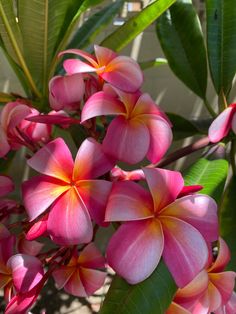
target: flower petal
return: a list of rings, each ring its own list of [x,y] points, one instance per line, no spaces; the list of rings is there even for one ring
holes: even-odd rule
[[[89,269],[81,267],[80,270],[81,282],[82,280],[83,285],[88,296],[91,295],[100,288],[101,288],[104,283],[106,275],[106,273],[104,272],[92,269]]]
[[[70,152],[68,147],[62,138],[57,138],[46,145],[34,154],[28,161],[28,165],[37,171],[46,175],[56,178],[60,179],[66,182],[70,182],[72,176],[73,166],[73,160]]]
[[[92,55],[85,51],[78,49],[69,49],[64,51],[63,51],[58,54],[59,57],[63,55],[68,53],[71,54],[75,54],[82,57],[95,67],[98,66],[97,61],[96,63],[96,58]],[[74,60],[79,60],[77,59],[71,59]]]
[[[88,295],[81,279],[81,273],[79,268],[77,269],[76,269],[70,277],[68,281],[65,283],[64,288],[64,289],[66,292],[75,296],[82,297],[87,297]]]
[[[205,292],[199,300],[198,299],[191,313],[194,314],[209,314],[210,305],[210,301],[207,291],[206,294]]]
[[[153,163],[157,163],[165,154],[169,148],[171,144],[172,140],[172,132],[170,127],[168,123],[163,118],[156,115],[146,115],[142,115],[142,119],[146,116],[146,124],[149,130],[150,134],[150,144],[149,149],[147,155],[147,159],[151,161]]]
[[[209,311],[210,313],[218,309],[222,303],[222,299],[221,294],[220,294],[218,289],[210,282],[209,281],[208,289],[209,307]]]
[[[219,272],[223,271],[226,266],[230,260],[230,251],[225,241],[220,237],[219,238],[219,251],[216,259],[212,265],[208,270],[208,272]]]
[[[0,197],[1,197],[11,192],[12,190],[13,192],[14,186],[13,182],[10,177],[4,175],[0,175]]]
[[[181,306],[174,302],[172,302],[170,306],[165,313],[166,314],[192,314],[187,310],[185,309]]]
[[[153,217],[153,204],[152,199],[150,193],[142,187],[137,184],[133,182],[127,181],[121,182],[114,182],[107,205],[105,217],[106,221],[125,221],[138,220],[150,217]]]
[[[215,143],[219,141],[227,135],[231,127],[231,123],[235,110],[233,107],[228,107],[222,112],[220,114],[212,123],[210,126],[208,133],[209,138],[211,142]]]
[[[48,232],[55,243],[62,245],[74,245],[82,243],[87,243],[91,241],[93,233],[92,225],[91,220],[85,205],[73,187],[56,200],[56,201],[51,208],[49,215],[47,226]]]
[[[183,221],[173,217],[161,217],[160,220],[163,228],[165,245],[164,247],[163,256],[164,260],[172,275],[175,280],[176,284],[181,288],[188,284],[204,267],[208,259],[208,249],[205,241],[201,234],[193,227],[189,224]]]
[[[109,154],[113,157],[121,161],[126,162],[130,164],[134,164],[140,162],[144,158],[147,153],[149,147],[150,137],[149,132],[146,126],[141,122],[135,119],[127,120],[124,117],[120,116],[114,119],[111,123],[108,128],[107,133],[103,141],[103,146],[105,153]]]
[[[53,277],[56,283],[58,289],[62,289],[66,284],[70,278],[76,270],[76,267],[72,267],[64,266],[63,265],[59,267],[61,268],[56,269],[52,274]]]
[[[17,126],[25,117],[31,113],[31,111],[30,107],[27,106],[19,103],[17,102],[13,102],[14,106],[10,112],[9,110],[9,114],[7,118],[7,126],[8,130],[13,128]],[[3,113],[2,112],[1,118],[4,119]],[[6,104],[9,105],[10,103]]]
[[[24,293],[27,292],[36,286],[42,278],[44,273],[42,265],[40,261],[40,260],[33,256],[22,254],[16,254],[11,257],[8,261],[7,265],[12,269],[12,274],[14,286],[18,292]]]
[[[160,215],[167,216],[175,217],[184,221],[192,225],[204,236],[207,241],[212,242],[218,240],[218,226],[217,205],[215,201],[210,197],[206,195],[196,194],[198,195],[189,195],[178,199],[174,202],[164,208]]]
[[[184,185],[184,181],[181,174],[179,172],[162,169],[154,168],[156,169],[150,168],[143,168],[144,173],[154,202],[154,207],[155,211],[159,211],[166,206],[175,201],[179,193],[182,189]]]
[[[96,268],[104,268],[105,266],[105,259],[100,252],[93,243],[91,243],[87,245],[80,254],[79,257],[78,261],[79,265],[83,266],[83,267],[95,269]]]
[[[34,177],[27,181],[23,182],[22,187],[23,200],[28,216],[29,214],[30,222],[36,218],[40,215],[63,193],[68,190],[69,186],[57,179],[42,175]]]
[[[6,268],[6,264],[8,260],[13,254],[14,247],[15,243],[15,236],[11,235],[11,234],[5,226],[6,225],[4,225],[0,223],[0,266],[1,272],[5,272],[5,270],[8,274],[8,270]]]
[[[209,278],[213,285],[217,288],[221,295],[223,304],[226,304],[229,300],[231,296],[234,289],[236,274],[235,272],[231,271],[224,271],[226,272],[218,273],[209,273]]]
[[[0,158],[5,156],[9,151],[11,147],[10,146],[8,143],[7,136],[5,132],[1,126],[0,124]]]
[[[111,188],[112,185],[111,182],[103,180],[82,180],[84,181],[79,181],[79,182],[76,187],[84,203],[87,208],[92,219],[98,224],[104,226],[105,215],[105,211],[108,198]]]
[[[138,90],[141,86],[143,82],[143,74],[139,66],[136,61],[135,61],[129,57],[123,56],[118,56],[112,60],[106,66],[105,71],[100,76],[109,83],[122,90],[123,91],[132,93]]]
[[[102,91],[101,91],[92,95],[86,102],[82,110],[81,117],[81,122],[83,122],[94,117],[105,115],[124,115],[125,113],[125,108],[121,101],[120,101],[116,98]]]
[[[108,245],[107,252],[107,259],[108,263],[118,274],[124,278],[131,284],[135,284],[140,282],[150,276],[157,266],[162,254],[164,243],[163,235],[161,225],[157,220],[151,219],[141,221],[129,222],[122,225],[121,226],[112,237]]]
[[[100,46],[98,45],[94,45],[95,56],[96,56],[98,63],[101,66],[106,65],[112,60],[116,57],[117,57],[117,54],[113,51],[112,50],[105,47]]]
[[[76,156],[73,173],[73,181],[91,179],[96,178],[102,175],[111,170],[115,163],[113,159],[105,154],[101,144],[97,142],[92,138],[88,138],[82,143],[80,147]]]

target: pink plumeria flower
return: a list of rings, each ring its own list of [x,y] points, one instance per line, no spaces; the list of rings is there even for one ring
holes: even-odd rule
[[[82,297],[86,297],[91,295],[103,285],[106,275],[106,273],[96,269],[101,269],[105,267],[105,259],[94,245],[93,243],[89,243],[83,250],[79,255],[75,252],[68,264],[59,268],[53,272],[53,276],[59,289],[64,288],[65,291],[75,296]]]
[[[172,140],[172,134],[170,126],[168,122],[164,117],[164,113],[160,110],[148,94],[141,94],[140,92],[129,94],[113,89],[113,94],[107,85],[105,91],[98,92],[89,98],[82,111],[81,123],[96,116],[109,115],[114,115],[116,116],[109,125],[106,135],[103,141],[103,147],[105,152],[118,160],[133,164],[140,162],[145,156],[153,163],[158,162],[166,152],[170,145]]]
[[[190,311],[193,314],[209,314],[212,312],[216,313],[215,311],[222,309],[229,301],[232,295],[234,287],[235,281],[236,273],[231,271],[223,271],[228,262],[230,258],[230,253],[228,248],[224,240],[221,237],[219,240],[219,252],[217,257],[214,262],[209,261],[208,266],[198,274],[194,280],[190,282],[187,286],[177,291],[174,301]]]
[[[216,240],[218,236],[217,213],[217,206],[214,200],[206,195],[195,194],[176,199],[184,185],[183,178],[179,172],[160,169],[143,168],[150,192],[132,181],[114,182],[112,190],[108,202],[105,219],[107,221],[116,221],[124,222],[115,233],[112,237],[108,245],[107,252],[107,259],[108,263],[119,275],[123,277],[131,284],[135,284],[142,281],[151,275],[157,266],[162,256],[174,279],[179,287],[183,287],[188,283],[204,268],[208,258],[208,248],[205,240],[210,241]]]
[[[82,75],[78,73],[70,75],[62,76],[56,76],[51,79],[49,83],[49,100],[51,108],[57,111],[63,109],[72,110],[76,110],[80,108],[80,103],[83,98],[85,90],[85,87]]]
[[[97,224],[103,224],[106,203],[111,187],[111,182],[103,180],[95,180],[94,178],[101,176],[111,169],[115,164],[103,153],[101,145],[91,138],[85,140],[80,147],[74,163],[69,149],[65,143],[61,138],[57,138],[46,145],[37,152],[33,157],[28,160],[28,165],[42,174],[31,179],[23,183],[23,198],[26,209],[31,222],[46,211],[50,207],[49,215],[47,221],[47,230],[54,242],[63,245],[72,245],[82,243],[87,243],[91,241],[93,233],[91,218],[95,220]]]
[[[214,143],[218,142],[226,136],[227,136],[230,130],[232,129],[232,130],[236,135],[236,114],[235,116],[236,110],[236,104],[231,104],[230,106],[220,113],[218,117],[214,120],[210,126],[208,133],[209,138],[212,143]]]
[[[0,175],[0,197],[4,196],[9,193],[13,191],[14,189],[14,184],[11,178],[7,176],[3,175]]]
[[[191,312],[190,312],[178,304],[174,302],[172,302],[168,309],[165,313],[166,314],[191,314]]]
[[[233,292],[228,302],[215,311],[215,314],[235,314],[236,312],[236,293],[234,292]]]
[[[138,64],[132,58],[124,56],[119,56],[114,52],[107,48],[95,45],[94,48],[95,56],[92,55],[84,51],[77,49],[71,49],[60,53],[60,56],[64,54],[69,53],[75,54],[85,59],[88,63],[82,61],[77,59],[69,59],[65,60],[63,64],[67,74],[71,75],[77,73],[84,73],[95,72],[101,79],[126,92],[134,92],[138,90],[141,86],[143,81],[143,75],[141,70]]]

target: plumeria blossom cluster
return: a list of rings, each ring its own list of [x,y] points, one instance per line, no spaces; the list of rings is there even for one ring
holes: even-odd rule
[[[27,313],[36,300],[42,288],[51,275],[58,287],[75,296],[86,297],[92,294],[103,285],[106,276],[105,267],[109,266],[130,284],[137,284],[148,278],[156,268],[162,258],[179,288],[167,314],[183,313],[210,314],[213,310],[217,314],[236,314],[234,287],[235,273],[223,271],[229,259],[229,251],[223,239],[219,238],[216,202],[209,196],[197,193],[202,186],[185,186],[181,173],[156,167],[171,145],[172,139],[171,123],[166,115],[155,103],[149,95],[141,91],[143,75],[139,65],[131,58],[119,55],[107,48],[95,46],[93,55],[77,49],[64,51],[60,55],[74,54],[78,59],[66,59],[63,64],[66,75],[53,77],[49,83],[49,100],[52,111],[45,113],[38,112],[29,101],[22,99],[6,104],[1,111],[0,122],[0,156],[7,159],[9,150],[17,150],[24,145],[27,149],[27,164],[35,173],[22,183],[22,200],[17,201],[0,199],[1,218],[0,233],[0,281],[7,304],[6,314],[20,314]],[[69,131],[72,124],[78,124],[84,129],[86,136],[74,154],[63,138],[54,136],[53,129],[54,124]],[[105,252],[101,253],[95,244],[97,231],[112,225],[116,228],[108,242]],[[14,190],[13,181],[3,174],[0,178],[0,198]],[[116,165],[122,162],[132,166],[146,160],[152,164],[136,170],[126,171]],[[213,243],[219,239],[219,251],[216,258],[212,254]],[[21,214],[21,220],[12,222],[12,214]],[[52,248],[40,242],[41,237],[46,237]]]

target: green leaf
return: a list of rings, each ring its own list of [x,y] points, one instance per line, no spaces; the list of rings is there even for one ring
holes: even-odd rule
[[[185,185],[201,185],[204,187],[200,193],[206,194],[211,196],[219,203],[222,197],[223,192],[228,172],[228,162],[224,159],[211,159],[212,157],[215,158],[213,153],[213,156],[209,156],[208,158],[201,158],[195,163],[187,169],[184,172]]]
[[[143,9],[142,11],[131,18],[125,23],[115,31],[102,41],[101,46],[104,46],[116,51],[120,50],[129,44],[137,35],[143,31],[152,23],[164,12],[177,0],[159,0],[155,1]]]
[[[230,270],[236,271],[236,244],[235,240],[236,236],[236,212],[235,208],[236,200],[236,177],[232,177],[228,185],[224,194],[222,203],[220,207],[220,233],[227,243],[230,249],[231,253],[231,259],[228,265],[227,264],[227,269]]]
[[[139,64],[142,70],[144,70],[155,67],[159,67],[160,65],[164,65],[168,64],[168,61],[164,58],[155,58],[157,59],[147,61],[139,62]]]
[[[236,68],[236,7],[234,0],[220,1],[222,0],[206,0],[207,26],[207,36],[208,56],[212,80],[217,93],[220,94],[221,90],[227,95],[231,87],[233,78],[235,74]]]
[[[206,53],[203,36],[199,20],[191,0],[177,0],[175,4],[157,20],[156,28],[158,37],[165,55],[172,70],[179,79],[195,93],[203,99],[206,99],[207,75],[207,68]]]
[[[168,116],[173,126],[172,130],[173,132],[173,136],[174,140],[178,140],[186,138],[200,133],[198,129],[188,120],[176,114],[172,113],[167,113]]]
[[[81,49],[93,43],[94,38],[112,21],[114,17],[121,8],[123,6],[124,0],[119,0],[115,2],[111,4],[110,4],[98,12],[93,15],[86,21],[83,24],[78,30],[73,37],[71,41],[67,47],[67,49],[72,48],[79,48]]]
[[[117,276],[113,280],[106,297],[99,314],[142,314],[146,313],[151,314],[164,314],[172,300],[177,288],[172,278],[163,261],[161,261],[156,269],[151,276],[144,281],[136,285],[130,285],[123,279]]]

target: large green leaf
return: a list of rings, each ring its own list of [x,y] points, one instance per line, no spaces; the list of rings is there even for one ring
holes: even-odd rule
[[[230,249],[231,253],[231,259],[227,267],[227,269],[231,270],[236,271],[236,240],[235,242],[236,236],[236,212],[235,208],[236,200],[236,177],[232,177],[228,185],[224,194],[222,203],[220,207],[220,232],[221,236],[225,239]]]
[[[175,4],[158,19],[156,24],[157,32],[161,45],[170,67],[177,77],[195,93],[203,99],[206,99],[207,75],[207,68],[206,53],[203,36],[199,20],[191,0],[177,0]]]
[[[236,68],[236,7],[234,0],[229,0],[225,1],[219,0],[206,0],[207,24],[207,36],[208,56],[212,79],[217,93],[220,94],[221,90],[227,95],[231,87],[233,78],[235,74]]]
[[[210,159],[215,157],[214,155],[207,158],[201,158],[195,163],[187,169],[184,172],[185,185],[194,185],[198,184],[204,187],[201,193],[209,195],[215,199],[219,203],[222,197],[223,192],[228,172],[228,162],[224,159]]]
[[[123,6],[124,0],[119,0],[115,2],[110,4],[98,12],[93,15],[86,21],[83,24],[78,30],[73,37],[67,48],[79,48],[81,49],[93,43],[94,38],[112,21],[114,17],[121,8]]]
[[[116,51],[120,50],[129,44],[137,35],[143,31],[152,23],[164,12],[177,0],[159,0],[155,1],[146,7],[139,13],[130,19],[115,31],[102,41],[101,45],[107,47]]]
[[[113,280],[101,309],[99,313],[102,314],[146,314],[164,314],[172,300],[177,288],[171,276],[162,260],[156,269],[148,279],[136,285],[130,285],[123,279],[117,276]]]

